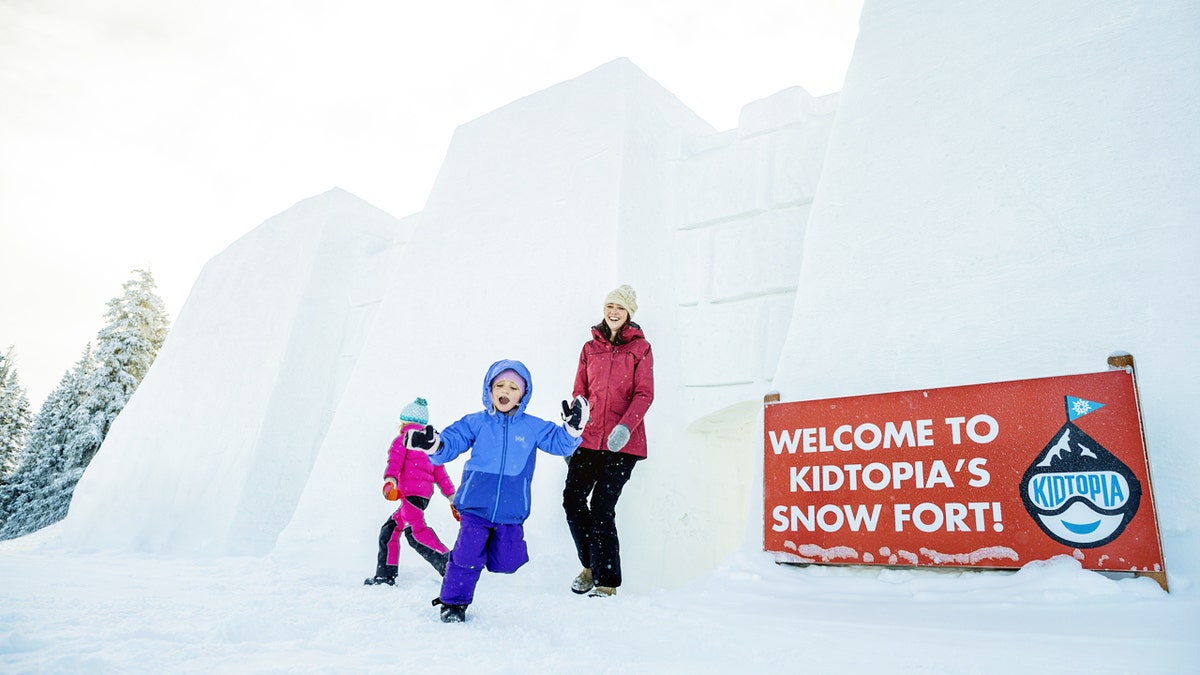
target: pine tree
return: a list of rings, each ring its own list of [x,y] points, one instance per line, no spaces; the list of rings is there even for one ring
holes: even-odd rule
[[[75,413],[76,431],[71,448],[72,466],[77,467],[80,475],[100,447],[112,423],[128,401],[150,368],[169,331],[169,321],[162,300],[155,292],[155,282],[148,271],[134,270],[135,277],[123,285],[124,294],[109,301],[106,316],[108,323],[97,335],[96,368],[89,373],[84,389],[88,392],[88,397]]]
[[[49,395],[36,416],[16,469],[7,484],[0,488],[0,540],[12,538],[35,531],[60,519],[59,510],[65,514],[66,504],[60,509],[57,503],[62,498],[67,451],[74,435],[74,415],[87,396],[82,387],[95,364],[90,343],[74,367],[63,375],[57,388]]]
[[[67,374],[37,416],[18,470],[7,488],[0,490],[0,540],[23,535],[58,521],[66,515],[75,486],[100,448],[112,424],[149,370],[169,331],[169,320],[149,271],[135,270],[133,279],[123,285],[123,294],[109,301],[105,327],[99,331],[94,352],[89,348],[74,369]]]
[[[6,479],[15,471],[21,450],[32,422],[30,408],[25,390],[20,386],[14,358],[14,351],[11,346],[7,352],[0,355],[0,488],[6,483]]]

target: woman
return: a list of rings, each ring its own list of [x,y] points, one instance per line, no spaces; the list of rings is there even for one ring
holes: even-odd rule
[[[572,395],[585,397],[590,404],[591,418],[584,429],[581,446],[569,459],[563,504],[567,520],[583,569],[572,583],[572,592],[599,597],[613,596],[622,582],[619,545],[615,521],[615,506],[636,462],[648,456],[643,419],[654,397],[652,352],[641,328],[631,320],[637,309],[636,293],[629,285],[622,285],[608,294],[604,303],[602,321],[591,328],[592,339],[582,346]]]

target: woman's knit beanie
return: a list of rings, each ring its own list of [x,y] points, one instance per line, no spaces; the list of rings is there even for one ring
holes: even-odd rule
[[[412,402],[405,406],[402,410],[400,416],[400,421],[424,425],[428,424],[429,417],[426,399],[418,397]]]
[[[606,297],[604,303],[605,306],[610,303],[615,303],[625,308],[628,312],[631,320],[638,308],[636,291],[630,286],[625,284],[611,291]]]

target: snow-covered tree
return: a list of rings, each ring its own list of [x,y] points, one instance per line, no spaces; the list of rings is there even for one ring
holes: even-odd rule
[[[74,437],[74,415],[86,397],[83,385],[95,364],[90,343],[75,366],[64,374],[57,388],[48,396],[35,418],[16,470],[0,489],[0,540],[21,536],[57,521],[65,514],[70,492],[64,493],[68,451]]]
[[[74,369],[65,375],[58,389],[50,396],[37,416],[19,466],[8,486],[0,490],[0,539],[12,538],[40,529],[65,517],[76,484],[99,449],[112,424],[149,370],[169,331],[169,319],[149,271],[134,270],[134,277],[123,285],[123,294],[109,301],[105,317],[108,323],[97,334],[95,351],[88,349]]]
[[[123,285],[124,294],[109,301],[105,317],[109,323],[98,333],[95,352],[96,366],[89,374],[84,388],[89,396],[75,413],[77,425],[73,448],[80,475],[100,447],[112,423],[128,401],[150,368],[169,332],[169,322],[163,302],[156,292],[156,285],[150,273],[144,270],[135,270],[133,279]]]
[[[11,346],[7,352],[0,354],[0,486],[4,485],[8,476],[15,471],[19,456],[31,424],[32,418],[26,392],[20,385],[13,355],[14,350]]]

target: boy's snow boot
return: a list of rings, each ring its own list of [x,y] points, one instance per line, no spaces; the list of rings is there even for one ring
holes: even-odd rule
[[[467,605],[444,605],[441,610],[441,621],[444,623],[458,623],[465,622]]]
[[[435,598],[431,604],[435,606],[441,605],[440,618],[443,623],[458,623],[465,622],[466,618],[465,614],[468,606],[466,605],[447,604],[442,602],[440,598]]]
[[[379,585],[384,585],[395,586],[395,576],[381,576],[377,575],[377,576],[365,579],[363,584],[368,586]]]
[[[616,593],[616,587],[600,586],[595,586],[589,594],[589,597],[613,597]]]
[[[579,594],[584,594],[591,590],[594,585],[592,576],[592,572],[590,568],[584,568],[573,581],[571,585],[572,592]]]

